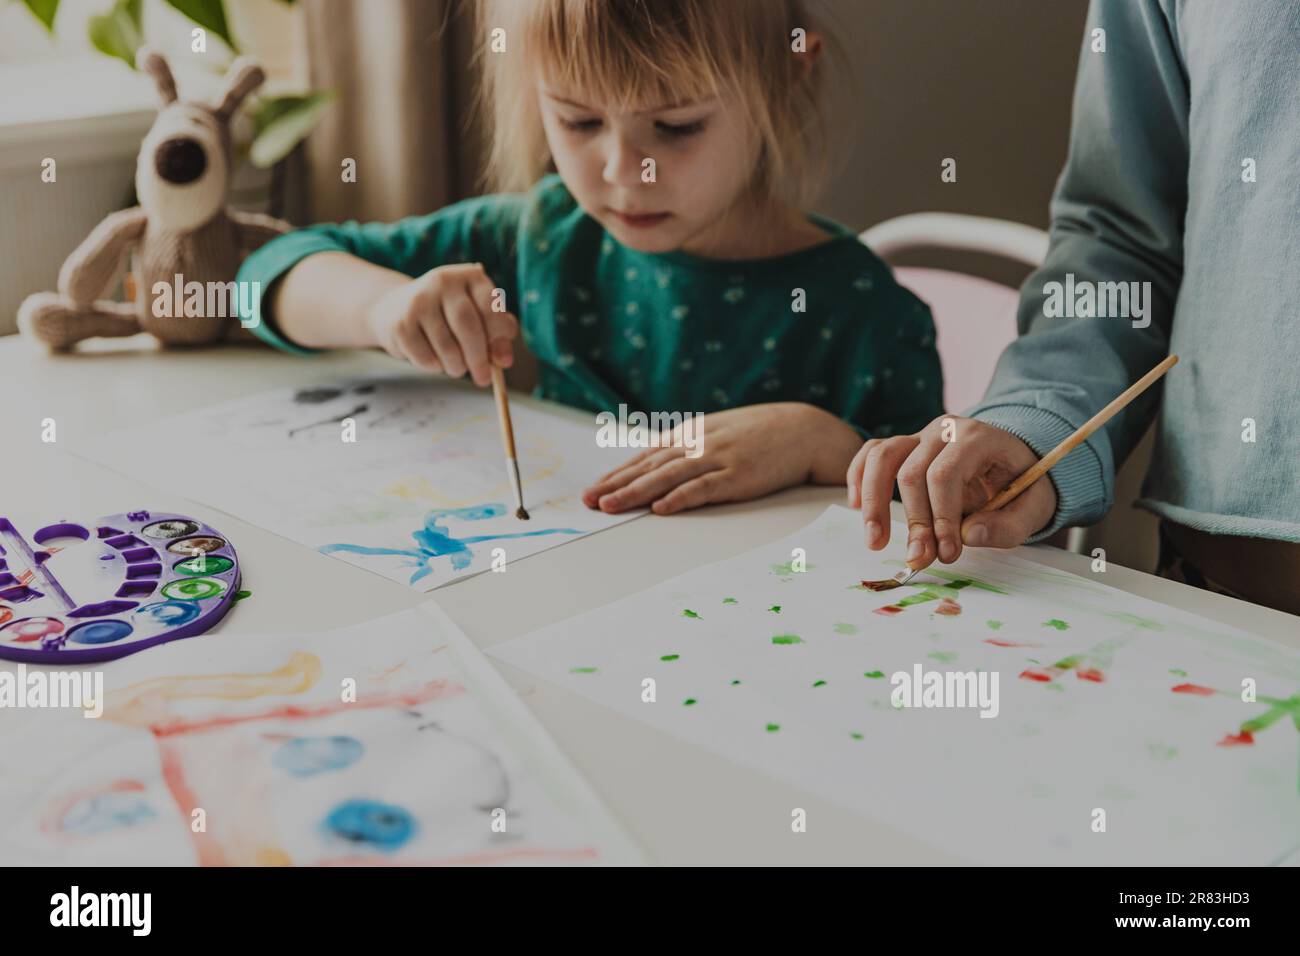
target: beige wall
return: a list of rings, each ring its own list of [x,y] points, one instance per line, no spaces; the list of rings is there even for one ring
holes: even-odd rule
[[[824,0],[815,9],[828,11],[830,31],[847,59],[830,111],[840,142],[836,161],[843,167],[830,183],[821,210],[858,229],[907,212],[948,211],[999,217],[1046,228],[1050,195],[1066,155],[1072,91],[1088,0]],[[945,262],[927,260],[927,264],[973,265],[990,278],[1017,283],[1023,271],[997,263],[951,258]],[[942,183],[939,164],[946,156],[957,160],[957,183]]]

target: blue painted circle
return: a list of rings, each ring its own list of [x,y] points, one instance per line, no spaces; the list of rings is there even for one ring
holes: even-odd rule
[[[356,799],[344,802],[335,808],[326,819],[325,826],[330,832],[354,844],[365,845],[385,851],[395,851],[409,840],[416,828],[415,820],[409,812],[400,807],[369,800]]]
[[[133,631],[132,626],[124,621],[118,620],[103,620],[78,625],[69,630],[67,637],[70,642],[82,644],[105,644],[115,642],[129,636]]]
[[[172,627],[179,626],[193,620],[199,616],[201,612],[200,606],[192,602],[172,601],[162,601],[143,606],[136,611],[136,615],[146,615],[156,624]]]

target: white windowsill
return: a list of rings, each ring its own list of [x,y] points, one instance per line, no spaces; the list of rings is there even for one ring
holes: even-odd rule
[[[75,164],[134,157],[161,104],[152,79],[128,67],[120,61],[97,53],[82,57],[0,65],[0,88],[7,93],[0,101],[0,169],[31,166],[52,155],[61,163]],[[212,96],[220,86],[222,77],[201,70],[178,72],[177,82],[185,98]]]
[[[0,106],[0,167],[29,166],[48,156],[73,164],[134,155],[157,112],[157,96],[150,80],[111,58],[98,55],[92,57],[0,65],[0,87],[8,92]]]

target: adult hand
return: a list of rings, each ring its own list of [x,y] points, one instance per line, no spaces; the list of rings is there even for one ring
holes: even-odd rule
[[[945,564],[959,559],[963,545],[1010,548],[1018,545],[1048,524],[1057,509],[1057,494],[1049,476],[1042,477],[1002,509],[975,517],[963,526],[963,517],[977,511],[1009,483],[1038,461],[1038,456],[1025,443],[1007,431],[973,419],[949,415],[937,418],[917,434],[868,441],[857,453],[847,473],[849,507],[861,507],[869,549],[883,549],[890,540],[890,502],[895,481],[907,516],[908,540],[907,565],[915,570],[929,566],[937,558]]]

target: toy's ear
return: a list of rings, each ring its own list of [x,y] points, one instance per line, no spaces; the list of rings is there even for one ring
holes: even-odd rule
[[[218,104],[213,111],[220,119],[227,120],[233,115],[245,98],[261,85],[265,79],[265,73],[255,62],[246,58],[239,58],[232,65],[227,75],[226,87]]]
[[[166,60],[160,53],[147,47],[142,47],[137,51],[136,62],[138,68],[152,77],[163,101],[164,106],[171,104],[177,100],[177,91],[173,75]]]

